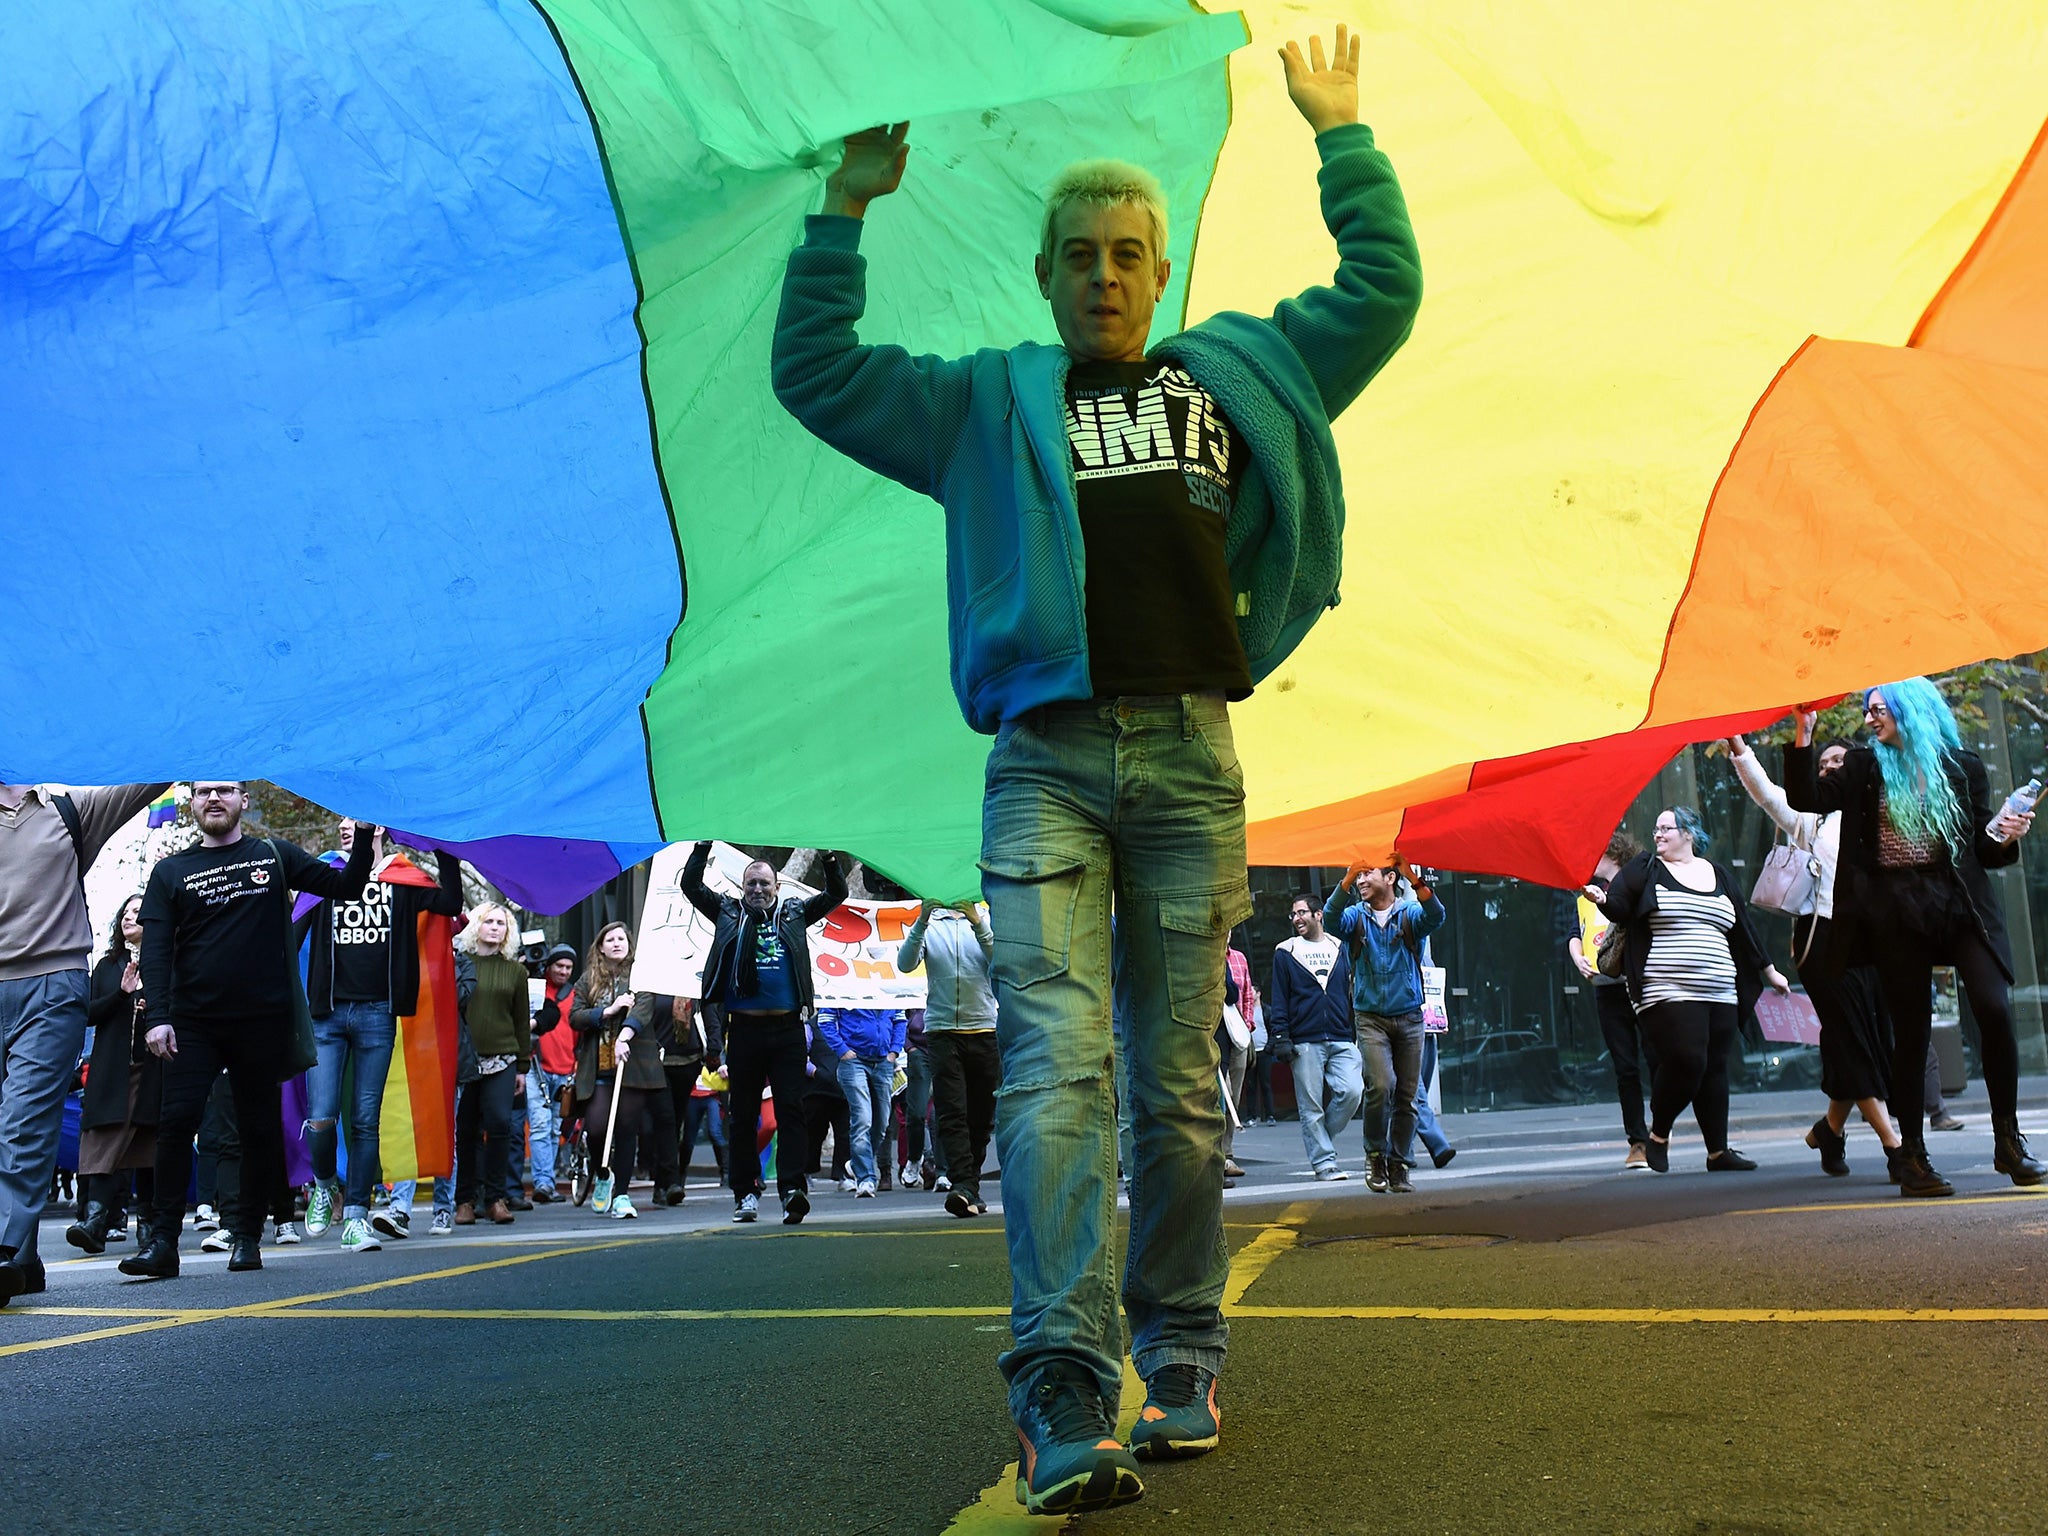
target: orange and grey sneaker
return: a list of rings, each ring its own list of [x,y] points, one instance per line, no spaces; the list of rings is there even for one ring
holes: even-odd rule
[[[1216,1448],[1220,1438],[1220,1416],[1215,1400],[1217,1377],[1210,1371],[1194,1364],[1178,1363],[1162,1366],[1147,1380],[1147,1400],[1131,1430],[1130,1450],[1139,1460],[1157,1460],[1198,1456]]]
[[[1141,1477],[1130,1453],[1115,1436],[1093,1376],[1072,1363],[1054,1362],[1040,1371],[1015,1426],[1021,1447],[1015,1497],[1030,1514],[1065,1515],[1102,1509],[1137,1499],[1144,1493]]]

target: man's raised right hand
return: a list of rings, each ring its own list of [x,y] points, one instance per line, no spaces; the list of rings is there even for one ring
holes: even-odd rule
[[[841,164],[828,180],[823,213],[863,218],[869,201],[898,189],[907,163],[908,121],[892,125],[881,125],[846,136]]]

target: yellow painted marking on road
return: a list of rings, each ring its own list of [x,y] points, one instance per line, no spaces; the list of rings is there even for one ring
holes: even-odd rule
[[[1924,1199],[1893,1198],[1866,1202],[1829,1202],[1731,1211],[1722,1214],[1754,1216],[1880,1210],[1943,1209],[1986,1204],[2013,1203],[2032,1198],[2048,1198],[2048,1188],[2024,1188],[1998,1194]]]
[[[1280,1255],[1296,1243],[1298,1236],[1296,1226],[1314,1211],[1310,1203],[1298,1202],[1287,1207],[1275,1221],[1269,1224],[1232,1259],[1223,1298],[1223,1307],[1235,1310],[1251,1286]]]
[[[2011,1322],[2024,1323],[2048,1322],[2048,1308],[1906,1308],[1838,1309],[1774,1308],[1554,1308],[1383,1306],[1245,1306],[1235,1309],[1233,1317],[1254,1319],[1367,1320],[1650,1325],[1654,1324],[1983,1323]]]
[[[289,1309],[247,1314],[260,1317],[281,1317],[295,1321],[307,1319],[568,1322],[688,1321],[693,1322],[980,1318],[1007,1318],[1007,1306],[763,1308],[749,1309],[561,1309],[403,1308],[296,1306]]]
[[[168,1315],[141,1307],[134,1310],[149,1321],[0,1346],[0,1358],[109,1338],[239,1318],[257,1318],[289,1313],[290,1309],[399,1287],[535,1262],[544,1259],[623,1246],[627,1239],[606,1242],[580,1244],[476,1263],[388,1278],[360,1285],[219,1309],[187,1309]],[[20,1308],[19,1316],[33,1316],[40,1312],[60,1313],[60,1308]]]

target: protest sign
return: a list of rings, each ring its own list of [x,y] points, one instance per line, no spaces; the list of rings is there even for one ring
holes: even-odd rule
[[[918,902],[852,901],[842,904],[809,931],[815,997],[820,1007],[921,1008],[926,1004],[926,978],[922,966],[904,975],[895,966],[900,943],[917,916]],[[648,895],[637,936],[632,981],[635,989],[697,998],[702,996],[702,972],[714,935],[714,923],[695,909],[680,888],[680,874],[694,844],[676,843],[664,848],[651,862]],[[704,882],[709,890],[738,898],[747,856],[723,842],[714,843]],[[815,889],[786,879],[780,883],[781,898],[809,898]]]

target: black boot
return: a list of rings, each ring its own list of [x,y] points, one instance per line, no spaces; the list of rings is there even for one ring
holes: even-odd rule
[[[121,1273],[132,1276],[148,1278],[176,1278],[179,1273],[179,1258],[175,1235],[152,1230],[148,1242],[135,1254],[121,1260],[118,1266]]]
[[[1848,1176],[1851,1171],[1845,1157],[1846,1143],[1845,1136],[1835,1131],[1825,1115],[1816,1121],[1805,1137],[1806,1144],[1819,1152],[1822,1169],[1828,1175],[1834,1177]]]
[[[2048,1165],[2030,1155],[2025,1136],[2019,1132],[2016,1115],[1995,1115],[1993,1119],[1994,1141],[1994,1165],[1998,1172],[2007,1174],[2015,1185],[2025,1186],[2040,1185],[2048,1174]]]
[[[1954,1193],[1953,1185],[1931,1168],[1924,1144],[1906,1143],[1887,1152],[1890,1171],[1903,1197],[1924,1198],[1947,1196]]]
[[[107,1244],[107,1233],[110,1223],[108,1210],[102,1202],[88,1201],[84,1218],[71,1224],[65,1234],[68,1243],[90,1255],[102,1254]]]
[[[0,1307],[4,1307],[13,1297],[42,1293],[46,1288],[45,1270],[41,1260],[33,1253],[21,1257],[15,1250],[4,1250],[4,1257],[0,1257]]]
[[[237,1234],[232,1238],[227,1268],[231,1272],[254,1271],[263,1269],[260,1251],[260,1238],[252,1235]]]

